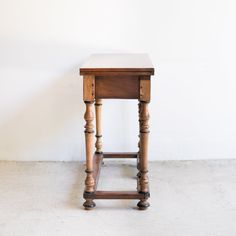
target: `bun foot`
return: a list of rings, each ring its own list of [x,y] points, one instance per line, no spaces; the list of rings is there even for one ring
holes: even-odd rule
[[[145,200],[140,200],[137,205],[140,211],[141,210],[146,210],[150,205],[148,201],[144,199]]]
[[[93,209],[96,205],[94,201],[91,199],[87,199],[84,203],[83,205],[85,209],[85,210],[89,210]]]

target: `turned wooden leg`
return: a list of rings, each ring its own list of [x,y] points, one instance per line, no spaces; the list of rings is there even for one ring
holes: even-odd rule
[[[142,210],[143,210],[150,206],[147,200],[150,194],[149,195],[149,191],[148,170],[148,143],[149,127],[148,123],[149,117],[148,106],[148,102],[145,102],[141,101],[140,104],[140,120],[139,118],[140,126],[140,158],[139,162],[140,162],[139,166],[140,170],[139,187],[139,192],[143,194],[144,197],[138,202],[137,206]]]
[[[137,163],[137,167],[138,171],[137,176],[138,180],[137,178],[137,188],[139,192],[139,186],[140,170],[140,152],[141,154],[140,149],[140,132],[138,136],[139,138],[138,144],[138,148]],[[139,121],[139,131],[140,129],[140,106],[141,106],[139,101],[138,105],[138,109]]]
[[[96,99],[95,104],[96,120],[96,144],[95,142],[96,152],[97,154],[101,154],[102,152],[102,142],[101,125],[101,114],[102,100],[100,99]]]
[[[85,134],[86,154],[86,169],[85,171],[87,174],[85,182],[85,193],[93,195],[95,183],[93,175],[93,134],[94,136],[93,123],[94,116],[93,109],[93,101],[85,101],[86,107],[86,111],[84,116],[85,122],[86,120],[85,129]],[[86,200],[83,205],[84,206],[86,210],[92,209],[95,205],[92,198],[85,198]]]

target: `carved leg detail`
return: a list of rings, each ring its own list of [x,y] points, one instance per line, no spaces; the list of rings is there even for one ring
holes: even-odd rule
[[[101,124],[101,114],[102,100],[100,99],[96,99],[95,104],[96,120],[96,141],[95,145],[96,149],[96,153],[101,154],[102,152],[102,141]]]
[[[86,102],[88,101],[85,102],[86,106],[86,111],[84,116],[85,122],[86,120],[85,129],[85,133],[86,153],[86,169],[85,171],[87,175],[86,177],[85,184],[85,192],[89,193],[93,193],[94,192],[95,180],[94,182],[93,171],[93,132],[94,134],[93,125],[94,114],[93,111],[93,102]],[[86,199],[84,206],[86,209],[90,209],[94,207],[95,205],[92,199]]]
[[[140,172],[139,176],[139,187],[138,191],[141,193],[144,193],[147,197],[144,198],[146,199],[140,199],[140,201],[138,204],[139,209],[145,209],[150,205],[147,201],[147,199],[149,195],[149,189],[148,170],[148,143],[149,127],[148,123],[149,119],[148,104],[149,103],[141,101],[140,104],[140,115],[139,119],[140,129],[140,151],[139,149],[140,154],[140,158],[139,163],[140,161],[139,168]]]

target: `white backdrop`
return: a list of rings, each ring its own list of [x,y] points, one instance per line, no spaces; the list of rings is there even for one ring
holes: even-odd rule
[[[83,120],[84,106],[82,100],[82,81],[78,72],[80,64],[92,53],[126,52],[149,53],[156,70],[156,74],[152,81],[152,102],[150,106],[151,119],[150,124],[150,148],[150,160],[236,158],[236,110],[235,106],[236,96],[236,72],[235,68],[236,42],[235,23],[236,25],[235,0],[152,0],[148,1],[128,0],[39,0],[0,0],[0,160],[84,160],[84,145]],[[137,151],[137,101],[114,101],[104,101],[103,112],[103,130],[104,151]]]

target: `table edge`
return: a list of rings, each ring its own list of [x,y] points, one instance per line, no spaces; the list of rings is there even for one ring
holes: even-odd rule
[[[154,75],[154,68],[80,68],[80,75],[86,75],[90,74],[93,75],[97,73],[105,73],[120,72],[125,73],[125,72],[129,73],[133,73],[138,74],[139,72],[142,73],[146,73],[150,75]]]

